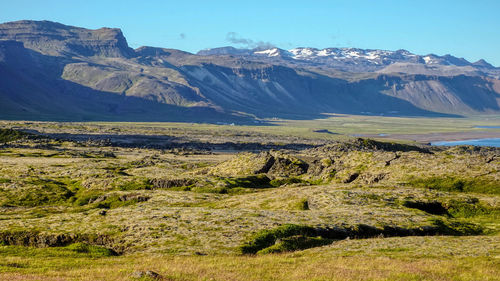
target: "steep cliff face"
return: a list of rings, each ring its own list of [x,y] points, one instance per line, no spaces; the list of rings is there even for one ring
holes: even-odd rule
[[[493,84],[498,83],[484,77],[460,75],[459,76],[443,77],[421,76],[416,76],[404,79],[397,85],[393,85],[390,90],[385,91],[387,94],[410,102],[417,107],[421,108],[425,108],[431,111],[455,114],[473,114],[478,112],[485,113],[494,113],[500,111],[500,94]]]
[[[232,120],[249,121],[248,116],[296,118],[316,118],[326,113],[429,116],[500,113],[500,82],[494,74],[499,70],[484,62],[472,63],[452,57],[418,57],[405,51],[388,51],[349,49],[310,50],[303,48],[290,51],[258,50],[254,52],[228,49],[196,55],[178,50],[148,47],[131,50],[119,29],[106,28],[91,30],[50,22],[20,21],[0,25],[0,118],[87,120],[133,120],[225,122]],[[347,72],[336,68],[340,65],[354,65],[359,62],[356,72]],[[377,62],[384,62],[384,66],[377,66]],[[367,72],[358,72],[364,66]],[[335,61],[335,56],[345,56]]]
[[[135,55],[134,49],[129,48],[125,38],[120,29],[114,28],[104,28],[93,30],[69,26],[53,22],[45,21],[18,21],[14,22],[6,23],[0,25],[0,38],[3,40],[13,40],[24,43],[24,47],[37,51],[43,54],[55,56],[95,56],[124,57],[129,58]]]

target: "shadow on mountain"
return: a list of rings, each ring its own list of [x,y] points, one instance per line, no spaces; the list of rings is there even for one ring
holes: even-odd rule
[[[13,41],[3,41],[0,45],[4,53],[3,62],[0,57],[0,110],[3,119],[53,121],[135,121],[150,122],[159,121],[227,124],[231,123],[255,125],[270,125],[264,122],[257,122],[250,114],[263,118],[275,118],[297,120],[321,119],[332,117],[328,113],[397,116],[462,117],[458,115],[441,113],[420,109],[407,101],[381,93],[391,88],[387,84],[383,87],[378,79],[369,79],[351,82],[314,73],[314,75],[300,75],[293,69],[287,67],[271,65],[262,76],[273,79],[262,87],[263,82],[256,78],[249,82],[253,88],[264,88],[265,92],[280,92],[276,84],[285,85],[292,95],[272,99],[264,97],[262,93],[250,93],[242,98],[240,93],[246,89],[234,87],[228,91],[222,91],[206,81],[190,81],[192,85],[201,89],[208,98],[225,110],[217,110],[211,107],[186,107],[167,104],[139,97],[97,90],[61,78],[65,65],[81,61],[66,57],[47,56],[24,47],[22,43]],[[233,74],[231,68],[210,64],[203,66],[229,85],[238,85],[228,80],[228,75]],[[255,76],[252,70],[240,69],[239,75]]]
[[[6,52],[3,64],[0,60],[0,111],[3,119],[21,120],[64,121],[145,121],[200,122],[213,123],[224,122],[253,123],[253,119],[246,116],[220,111],[207,107],[184,107],[160,103],[137,97],[127,96],[120,94],[96,90],[61,78],[65,64],[77,62],[78,61],[60,57],[47,56],[23,47],[21,42],[8,41],[1,44]]]
[[[191,65],[183,67],[186,76],[196,77],[189,82],[202,90],[205,96],[216,104],[238,111],[250,113],[261,118],[274,118],[298,120],[320,119],[330,117],[329,113],[399,116],[462,117],[458,115],[433,112],[419,108],[407,101],[384,94],[391,87],[383,86],[386,82],[379,79],[369,79],[353,82],[314,73],[299,73],[295,70],[287,67],[275,65],[265,65],[261,67],[235,68],[209,63],[204,63],[200,66]],[[204,73],[200,79],[200,73]]]
[[[484,80],[483,78],[476,76],[457,75],[459,76],[447,77],[439,77],[438,79],[451,88],[458,88],[462,90],[456,92],[457,97],[465,104],[477,111],[483,112],[486,111],[500,111],[500,107],[496,99],[500,99],[500,94],[493,91],[494,85],[490,80],[485,87],[478,87],[477,85],[483,84]]]

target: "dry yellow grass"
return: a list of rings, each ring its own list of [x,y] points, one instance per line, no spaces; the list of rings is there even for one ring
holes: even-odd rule
[[[288,254],[257,256],[175,256],[134,254],[129,256],[95,259],[81,257],[70,259],[52,257],[41,259],[30,257],[9,257],[0,264],[0,279],[5,280],[135,280],[131,277],[133,272],[151,270],[160,274],[167,280],[472,280],[498,280],[500,265],[498,238],[494,238],[497,244],[486,249],[471,248],[469,252],[457,250],[456,245],[477,246],[477,238],[472,237],[461,240],[444,237],[408,237],[406,238],[393,238],[387,243],[381,239],[371,239],[356,241],[343,241],[335,245]],[[409,247],[410,251],[401,250],[400,246]],[[351,251],[337,249],[350,247]],[[443,245],[445,249],[435,248]],[[16,265],[10,267],[4,264]]]

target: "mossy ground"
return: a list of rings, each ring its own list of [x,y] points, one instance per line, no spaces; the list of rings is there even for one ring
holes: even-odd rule
[[[359,149],[355,142],[346,149],[336,144],[296,151],[272,151],[278,166],[262,169],[267,163],[259,152],[205,151],[129,147],[49,139],[19,139],[0,149],[0,231],[35,231],[44,235],[72,234],[110,237],[109,245],[102,246],[79,244],[45,248],[0,246],[0,278],[16,280],[34,279],[127,280],[134,270],[153,270],[172,280],[278,280],[386,279],[423,280],[435,279],[492,280],[498,275],[500,240],[499,158],[492,157],[497,152],[450,149],[436,150],[431,153],[416,151],[384,151],[375,147]],[[274,231],[285,225],[294,225],[317,229],[340,228],[360,231],[440,228],[439,236],[417,237],[396,237],[360,235],[341,240],[312,233],[293,232],[279,236]],[[48,124],[46,130],[71,131],[99,133],[110,129],[104,125]],[[263,232],[275,237],[263,247],[250,252],[267,255],[241,256],[241,247]],[[168,188],[155,187],[156,179],[175,180],[181,184]],[[127,133],[145,134],[148,126],[136,128],[116,126]],[[224,137],[234,137],[235,131],[229,127],[221,132]],[[109,256],[108,248],[119,249],[123,256]],[[431,211],[430,206],[442,206],[442,212]],[[261,131],[255,138],[268,137]]]

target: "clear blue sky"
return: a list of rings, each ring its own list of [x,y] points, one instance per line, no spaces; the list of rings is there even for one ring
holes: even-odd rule
[[[24,19],[57,21],[66,24],[89,28],[112,27],[121,28],[131,47],[150,46],[173,48],[194,52],[206,48],[225,46],[245,47],[245,45],[228,42],[228,33],[232,32],[233,38],[256,45],[260,42],[269,43],[281,48],[288,49],[295,47],[353,47],[394,50],[405,49],[418,54],[434,53],[439,55],[450,54],[473,61],[483,58],[496,66],[500,66],[500,0],[380,0],[282,1],[265,0],[239,1],[212,0],[200,1],[183,0],[171,1],[148,0],[134,1],[123,0],[119,1],[93,0],[82,1],[62,0],[0,0],[0,22],[12,21]]]

